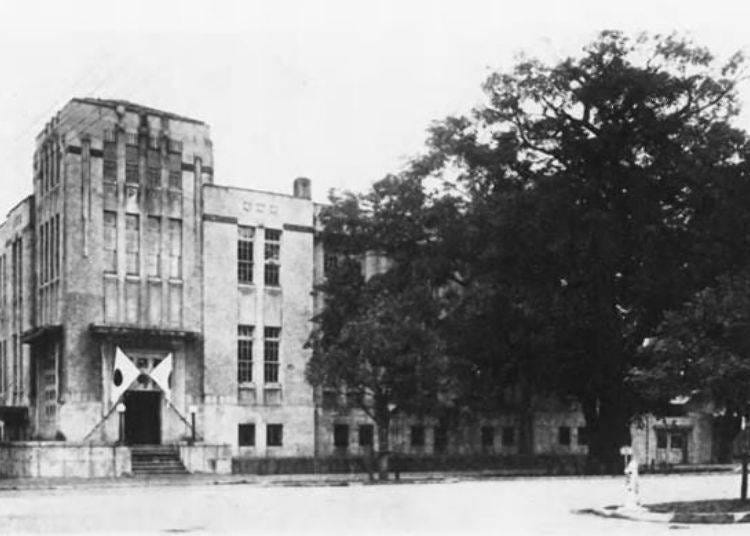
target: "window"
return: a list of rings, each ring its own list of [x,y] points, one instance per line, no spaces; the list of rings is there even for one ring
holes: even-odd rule
[[[283,425],[279,424],[267,424],[267,446],[279,447],[283,445]]]
[[[139,274],[140,249],[140,227],[139,216],[135,214],[126,214],[126,237],[125,235],[126,242],[125,246],[126,254],[126,273],[133,275]]]
[[[238,442],[239,446],[255,446],[255,423],[249,423],[245,424],[238,424]]]
[[[570,427],[564,426],[559,427],[558,434],[558,444],[565,446],[569,446],[571,442],[571,433]]]
[[[152,277],[161,277],[160,249],[161,227],[161,218],[158,216],[147,216],[147,223],[145,240],[146,252],[146,275]]]
[[[280,331],[280,327],[264,327],[264,383],[277,383],[279,374],[279,353]]]
[[[578,427],[577,432],[577,441],[578,445],[585,446],[583,445],[588,445],[588,431],[587,427],[583,426],[585,427]]]
[[[665,430],[657,430],[657,448],[662,449],[666,449],[667,447],[667,434]]]
[[[125,178],[127,183],[139,183],[139,168],[138,159],[139,161],[138,148],[136,145],[126,145],[126,156],[125,168],[126,174]]]
[[[254,228],[241,226],[238,229],[238,281],[241,283],[252,283],[253,279],[253,250]]]
[[[246,383],[254,381],[252,372],[253,364],[252,356],[253,338],[254,327],[247,325],[238,325],[238,347],[237,351],[238,373],[238,383]]]
[[[147,177],[148,185],[152,187],[161,187],[161,153],[157,150],[149,149],[147,153]]]
[[[444,426],[439,426],[434,429],[434,451],[437,453],[441,453],[445,451],[448,443],[447,428]]]
[[[265,256],[264,279],[265,285],[272,286],[279,286],[280,260],[280,248],[281,230],[265,229]]]
[[[373,425],[369,424],[359,425],[358,432],[358,438],[359,446],[364,447],[372,447],[374,442],[374,429]]]
[[[425,442],[425,433],[424,426],[418,425],[411,427],[410,441],[412,447],[423,447]]]
[[[113,211],[104,211],[104,219],[103,223],[104,237],[104,272],[117,273],[117,213]]]
[[[103,181],[116,182],[117,178],[117,146],[115,141],[105,141],[103,145]]]
[[[6,345],[5,341],[0,341],[0,393],[5,392],[5,382],[6,360]]]
[[[685,442],[685,435],[681,432],[678,432],[670,434],[670,449],[683,449]]]
[[[168,174],[169,188],[181,190],[182,188],[182,169],[181,171],[182,157],[181,152],[173,153],[175,152],[169,154],[168,159]],[[180,151],[181,149],[181,143],[180,145]]]
[[[332,270],[336,268],[338,264],[338,258],[335,254],[325,253],[324,256],[324,275],[327,276],[331,275]]]
[[[334,446],[337,448],[347,448],[349,441],[349,426],[345,424],[335,424],[334,427]]]
[[[179,279],[182,277],[181,264],[182,240],[182,221],[179,219],[175,219],[171,218],[169,221],[169,277],[172,278]]]
[[[515,446],[515,428],[507,426],[502,428],[502,438],[501,438],[503,446]]]
[[[494,447],[494,435],[495,431],[493,427],[489,426],[483,426],[481,429],[481,441],[482,447],[489,448]]]

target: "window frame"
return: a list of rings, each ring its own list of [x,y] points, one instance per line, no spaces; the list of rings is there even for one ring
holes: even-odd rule
[[[255,423],[238,423],[238,447],[256,447],[256,427]]]
[[[270,423],[266,425],[266,447],[283,447],[283,424],[274,423]]]
[[[253,382],[253,345],[255,329],[254,325],[248,325],[238,324],[237,347],[237,380],[240,385],[245,384],[249,384]]]

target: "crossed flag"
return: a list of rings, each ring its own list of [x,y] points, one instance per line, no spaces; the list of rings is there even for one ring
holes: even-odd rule
[[[124,393],[142,372],[136,366],[130,358],[118,347],[116,347],[115,361],[112,379],[111,400],[112,404],[116,404]],[[173,366],[173,357],[170,352],[149,374],[150,378],[164,391],[166,399],[169,400],[171,392],[170,385],[170,378]]]

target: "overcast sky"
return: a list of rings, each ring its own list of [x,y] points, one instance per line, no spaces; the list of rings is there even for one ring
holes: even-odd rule
[[[519,51],[553,60],[574,54],[601,29],[665,32],[684,31],[722,57],[749,46],[750,3],[738,1],[531,1],[298,1],[190,1],[160,2],[156,0],[25,2],[0,1],[0,214],[31,191],[31,166],[35,135],[50,116],[73,97],[119,98],[200,119],[212,126],[216,183],[291,193],[292,178],[303,175],[312,178],[314,199],[324,200],[329,188],[365,189],[371,182],[399,169],[423,147],[426,128],[432,120],[467,111],[483,98],[479,86],[490,71],[508,69]],[[741,94],[750,109],[750,88],[745,84]],[[741,126],[750,127],[749,115],[742,115]]]

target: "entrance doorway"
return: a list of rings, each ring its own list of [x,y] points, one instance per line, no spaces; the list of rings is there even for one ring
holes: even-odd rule
[[[147,444],[160,444],[161,440],[161,392],[132,390],[124,392],[124,403],[126,407],[125,416],[125,442],[130,445]]]

